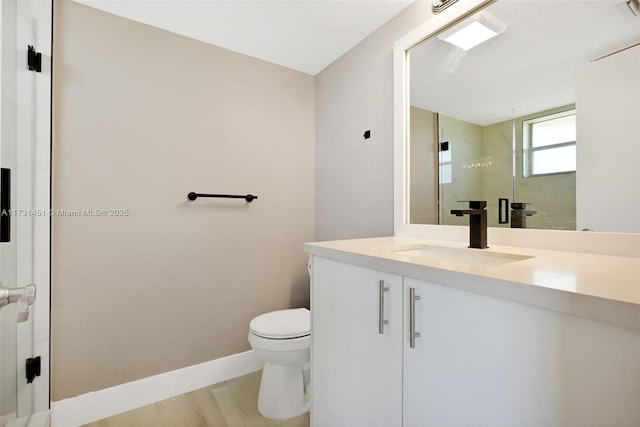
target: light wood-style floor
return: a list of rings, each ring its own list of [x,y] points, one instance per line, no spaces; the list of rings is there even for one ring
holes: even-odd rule
[[[260,415],[257,409],[257,402],[261,371],[227,381],[124,413],[85,425],[85,427],[193,427],[199,426],[216,427],[309,427],[309,413],[287,421],[278,421],[266,419]]]

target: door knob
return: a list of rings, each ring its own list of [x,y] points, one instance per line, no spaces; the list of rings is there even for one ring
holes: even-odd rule
[[[34,303],[36,295],[36,287],[33,283],[20,288],[6,288],[0,284],[0,309],[8,304],[15,303],[17,304],[18,317],[17,321],[22,322],[27,320],[29,315],[29,307]]]

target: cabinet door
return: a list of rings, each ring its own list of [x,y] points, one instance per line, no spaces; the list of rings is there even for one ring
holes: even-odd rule
[[[401,426],[402,419],[402,277],[313,256],[311,266],[312,288],[311,307],[312,323],[311,368],[311,423],[312,427],[365,426]],[[381,335],[379,328],[380,280],[388,290],[384,294],[384,320],[388,321]]]
[[[405,427],[428,426],[601,426],[640,426],[640,346],[640,334],[635,331],[535,307],[405,278],[405,305],[409,305],[409,292],[412,287],[420,298],[415,303],[415,329],[420,334],[413,349],[409,348],[407,334],[404,347],[403,421]],[[406,323],[410,321],[407,308]]]

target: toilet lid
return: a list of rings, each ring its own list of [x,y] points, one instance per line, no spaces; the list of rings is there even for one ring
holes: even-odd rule
[[[291,309],[275,311],[259,315],[250,322],[250,331],[256,335],[267,338],[281,339],[301,337],[310,334],[310,312],[305,308],[298,308],[296,309]]]

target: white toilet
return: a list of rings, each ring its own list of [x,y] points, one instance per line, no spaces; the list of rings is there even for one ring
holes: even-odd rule
[[[310,312],[305,308],[298,308],[271,312],[259,315],[250,322],[250,329],[248,339],[252,347],[265,362],[259,391],[258,406],[259,411],[264,417],[272,419],[286,419],[299,416],[310,410],[310,399],[308,391],[310,351]]]

